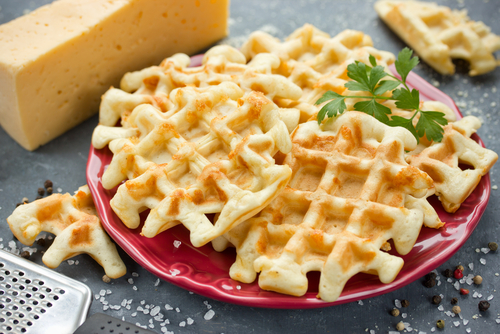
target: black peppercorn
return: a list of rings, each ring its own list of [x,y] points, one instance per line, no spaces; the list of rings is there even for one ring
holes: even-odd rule
[[[37,244],[41,246],[45,246],[46,243],[44,238],[39,238],[41,239],[36,240]]]
[[[402,307],[408,307],[410,303],[409,302],[408,300],[402,300],[401,303]]]
[[[43,196],[37,196],[35,200],[38,200],[43,198]]]
[[[488,243],[488,246],[491,251],[496,251],[498,248],[498,244],[495,242],[492,242]]]
[[[424,279],[423,285],[428,288],[434,287],[436,284],[436,280],[434,279],[426,279],[425,281]]]
[[[48,180],[47,179],[44,183],[44,187],[47,189],[53,187],[53,185],[52,181]]]
[[[41,197],[42,196],[45,194],[45,189],[43,188],[38,188],[38,193]]]
[[[428,280],[432,279],[436,279],[437,276],[436,273],[432,272],[428,274],[424,277]]]
[[[437,295],[436,295],[432,297],[432,303],[438,305],[436,304],[440,304],[442,300],[441,296]]]
[[[458,299],[455,297],[453,297],[451,300],[451,304],[455,305],[456,303],[457,305]]]
[[[51,195],[53,192],[53,188],[52,187],[48,187],[47,190],[47,195]]]
[[[453,277],[453,270],[449,269],[446,269],[443,274],[444,274],[445,277],[449,278]]]
[[[31,254],[27,251],[22,251],[20,254],[20,256],[26,259],[29,259],[30,255]]]
[[[479,310],[483,312],[489,309],[490,305],[489,301],[483,300],[479,302],[478,306]]]

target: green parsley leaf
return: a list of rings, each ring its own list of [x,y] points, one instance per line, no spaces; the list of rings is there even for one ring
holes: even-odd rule
[[[395,103],[398,108],[403,109],[413,110],[417,109],[418,110],[420,106],[420,97],[419,92],[414,88],[411,92],[405,88],[401,88],[393,91],[393,97],[396,101]]]
[[[416,130],[414,126],[413,127],[412,119],[408,119],[403,117],[397,116],[393,116],[388,124],[392,127],[396,127],[398,126],[403,127],[410,131],[414,136],[417,140],[418,143],[419,141],[419,137]]]
[[[397,81],[391,80],[382,80],[384,81],[380,81],[378,87],[374,90],[375,95],[381,95],[385,93],[387,91],[391,91],[398,87],[401,84]]]
[[[387,124],[390,121],[387,115],[391,114],[391,109],[375,101],[375,99],[372,99],[368,101],[362,101],[358,102],[354,105],[354,109],[368,114],[374,117],[383,123]]]
[[[377,66],[376,59],[373,55],[370,54],[369,57],[370,64],[374,67]]]
[[[378,66],[373,67],[369,75],[370,90],[373,94],[375,89],[375,88],[381,79],[387,76],[387,74],[384,69],[383,67],[378,65]]]
[[[338,115],[336,114],[340,114],[343,113],[346,108],[345,100],[345,96],[341,98],[337,98],[328,103],[322,107],[317,116],[318,124],[322,124],[321,123],[325,117],[325,115],[328,115],[328,117],[333,117]]]
[[[418,136],[422,137],[426,136],[428,140],[433,141],[440,142],[443,137],[443,129],[440,125],[445,125],[449,122],[444,118],[445,114],[440,112],[434,111],[420,111],[420,117],[416,129]]]
[[[359,62],[355,62],[348,65],[347,69],[348,71],[347,73],[348,77],[355,81],[359,83],[359,87],[363,87],[363,89],[357,89],[360,90],[367,91],[371,91],[370,82],[367,71],[366,70],[366,65],[363,63]]]
[[[330,100],[338,98],[343,98],[343,95],[341,95],[335,92],[331,91],[328,91],[324,93],[322,97],[315,102],[315,105],[318,105]]]
[[[400,75],[403,82],[406,82],[406,79],[411,70],[419,63],[419,58],[416,56],[412,58],[413,51],[406,47],[401,51],[399,52],[397,60],[395,62],[395,66],[398,73]]]

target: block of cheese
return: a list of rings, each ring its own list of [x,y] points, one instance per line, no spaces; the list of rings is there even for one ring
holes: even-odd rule
[[[0,26],[0,124],[20,145],[29,150],[33,150],[61,134],[97,112],[101,95],[112,85],[117,85],[124,73],[160,63],[166,57],[178,52],[193,54],[202,50],[227,35],[228,0],[60,0],[42,7],[31,13]]]

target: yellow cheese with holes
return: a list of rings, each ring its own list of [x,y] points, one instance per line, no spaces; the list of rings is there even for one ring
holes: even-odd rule
[[[101,95],[112,85],[118,85],[123,73],[158,64],[166,57],[179,52],[190,54],[197,53],[227,35],[227,24],[229,0],[59,0],[38,10],[0,26],[0,123],[7,133],[26,149],[33,150],[53,139],[97,112]]]

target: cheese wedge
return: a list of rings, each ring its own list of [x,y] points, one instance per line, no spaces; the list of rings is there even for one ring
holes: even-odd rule
[[[118,85],[123,74],[159,63],[166,57],[179,52],[193,54],[202,50],[227,35],[227,24],[229,0],[60,0],[0,26],[0,124],[20,145],[29,150],[33,150],[60,135],[97,112],[101,95],[112,85]]]

